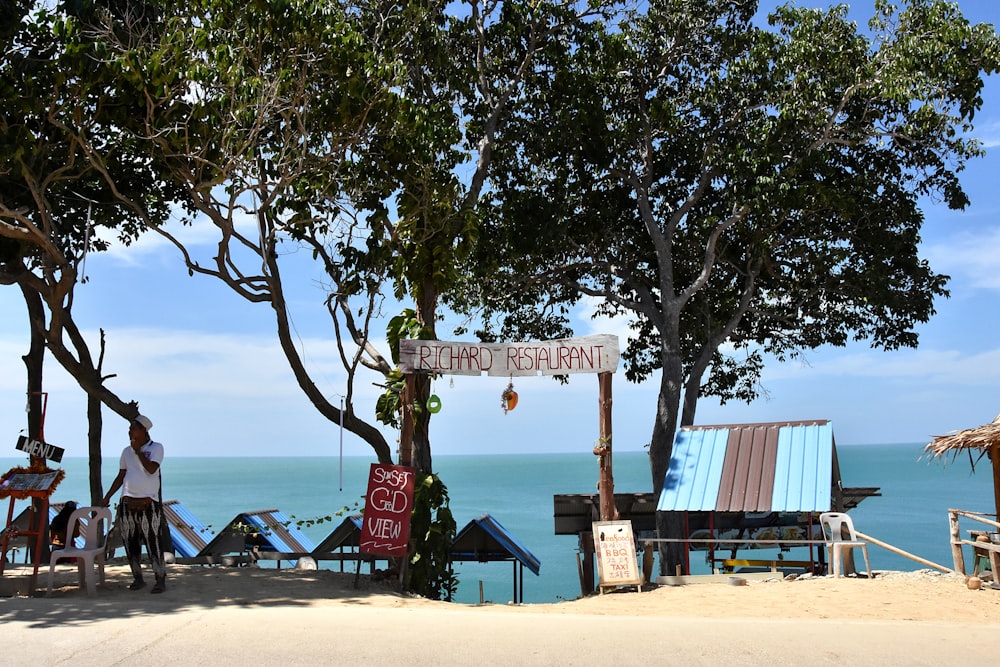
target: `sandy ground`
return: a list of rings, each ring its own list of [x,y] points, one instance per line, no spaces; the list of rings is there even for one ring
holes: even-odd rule
[[[616,665],[939,665],[993,663],[1000,652],[1000,590],[969,590],[961,577],[928,571],[879,573],[874,579],[812,577],[791,581],[751,581],[743,587],[721,583],[661,587],[641,592],[617,592],[554,604],[460,606],[402,595],[387,585],[334,572],[186,566],[171,566],[166,594],[126,590],[131,578],[123,565],[108,566],[107,579],[93,599],[77,588],[75,568],[61,564],[51,596],[0,598],[0,665],[202,665],[258,664],[309,665],[592,665],[604,662]],[[46,587],[47,569],[39,573],[39,587]]]

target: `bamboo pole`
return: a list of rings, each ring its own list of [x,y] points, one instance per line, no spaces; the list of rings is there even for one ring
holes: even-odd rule
[[[910,553],[869,536],[859,531],[855,530],[855,534],[860,538],[897,554],[946,573],[955,574],[955,571]]]
[[[980,512],[974,512],[966,510],[956,509],[948,509],[949,515],[953,514],[956,516],[965,517],[987,525],[995,527],[1000,532],[1000,522],[990,519],[984,518],[987,516],[993,516]]]

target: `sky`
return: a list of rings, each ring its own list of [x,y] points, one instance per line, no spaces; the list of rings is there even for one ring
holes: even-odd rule
[[[73,312],[96,352],[100,328],[106,333],[105,372],[117,374],[107,385],[127,400],[139,400],[141,410],[155,422],[151,434],[174,456],[373,456],[367,444],[321,417],[298,388],[277,343],[269,307],[247,303],[212,278],[187,275],[175,250],[151,235],[131,247],[88,256],[85,268],[87,283],[78,287]],[[970,163],[961,178],[972,203],[965,211],[949,211],[945,206],[925,200],[922,254],[936,271],[950,275],[951,299],[937,301],[937,314],[919,329],[920,347],[889,352],[872,350],[864,342],[809,352],[803,361],[767,365],[762,380],[766,395],[750,404],[700,400],[696,423],[711,424],[810,419],[831,419],[837,444],[926,443],[933,436],[991,421],[1000,411],[1000,201],[996,195],[1000,168],[1000,78],[987,79],[984,106],[975,116],[976,133],[988,155]],[[599,437],[597,376],[575,375],[566,386],[544,377],[514,378],[520,400],[516,409],[504,414],[500,398],[508,378],[456,376],[437,379],[432,389],[443,403],[431,426],[433,455],[495,453],[590,452]],[[293,256],[289,272],[293,323],[303,354],[321,391],[336,404],[346,389],[319,283],[307,256]],[[28,326],[20,291],[10,286],[0,290],[0,457],[19,455],[13,448],[26,423],[23,355],[28,346]],[[66,456],[87,456],[86,397],[73,380],[49,357],[44,376],[48,397],[44,439],[66,450]],[[614,377],[612,425],[615,450],[642,451],[649,441],[656,407],[656,379],[636,386],[619,373]],[[102,454],[113,460],[127,443],[127,423],[105,408]],[[1000,24],[1000,4],[992,0],[959,0],[959,6],[970,21]],[[619,322],[590,320],[590,304],[582,303],[575,334],[619,333],[624,347],[626,328]],[[358,413],[370,416],[379,390],[367,377],[356,384]],[[211,232],[185,230],[185,239],[205,258],[212,257]],[[855,17],[864,21],[871,12],[872,0],[853,3]],[[458,321],[452,316],[437,328],[444,339]],[[398,432],[384,426],[386,440],[396,443]]]

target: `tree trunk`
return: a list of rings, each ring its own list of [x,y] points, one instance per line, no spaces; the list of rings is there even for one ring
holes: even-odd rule
[[[413,440],[413,465],[420,472],[431,474],[433,471],[429,433],[431,414],[426,407],[431,391],[432,380],[429,374],[416,374],[415,379],[415,394],[414,399],[419,407],[415,412],[415,416]]]
[[[43,428],[42,399],[43,371],[45,352],[45,339],[39,330],[34,326],[30,326],[30,344],[28,353],[21,358],[26,365],[27,381],[26,385],[28,406],[27,426],[29,438],[44,439]],[[30,322],[44,321],[44,309],[40,295],[19,282],[20,287],[26,304]]]
[[[102,405],[100,399],[88,394],[87,410],[89,431],[88,432],[89,476],[90,488],[90,504],[95,506],[99,504],[104,495],[102,483],[102,454],[101,450],[103,422]]]
[[[657,413],[650,444],[650,463],[654,500],[658,500],[666,475],[672,450],[673,440],[677,425],[677,411],[680,404],[682,379],[683,372],[679,356],[665,353],[663,357],[663,364],[660,388],[657,405]],[[679,543],[660,543],[660,574],[674,574],[678,565],[683,567],[685,563],[683,545]],[[660,537],[675,539],[683,537],[683,521],[678,518],[676,513],[657,512],[657,530]]]
[[[433,473],[431,450],[429,431],[431,416],[426,407],[431,391],[432,378],[426,374],[418,374],[416,378],[415,400],[420,409],[416,410],[413,444],[413,464],[418,471],[429,474]],[[415,315],[423,330],[431,339],[436,339],[435,321],[438,302],[438,291],[430,277],[423,281],[415,302]]]
[[[44,337],[31,325],[29,352],[21,358],[26,366],[27,418],[27,437],[44,441],[43,422],[43,370],[45,354],[45,346]],[[42,301],[38,294],[19,283],[29,314],[29,320],[44,316]],[[34,497],[31,502],[35,516],[39,518],[40,529],[48,533],[48,514],[42,512],[42,502]],[[33,540],[28,540],[28,551],[33,562],[42,562],[49,557],[48,540],[43,540],[42,553],[36,556]],[[44,459],[31,455],[29,464],[34,465],[44,464]]]

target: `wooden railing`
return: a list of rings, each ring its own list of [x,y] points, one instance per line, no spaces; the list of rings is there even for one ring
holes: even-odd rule
[[[974,559],[978,556],[977,550],[988,553],[991,565],[991,570],[994,574],[1000,571],[1000,543],[976,541],[974,540],[962,539],[959,517],[969,519],[986,525],[996,529],[990,532],[1000,532],[1000,523],[995,520],[986,518],[989,514],[956,509],[949,509],[950,540],[955,571],[967,575],[965,564],[963,546],[967,545],[973,548]]]

